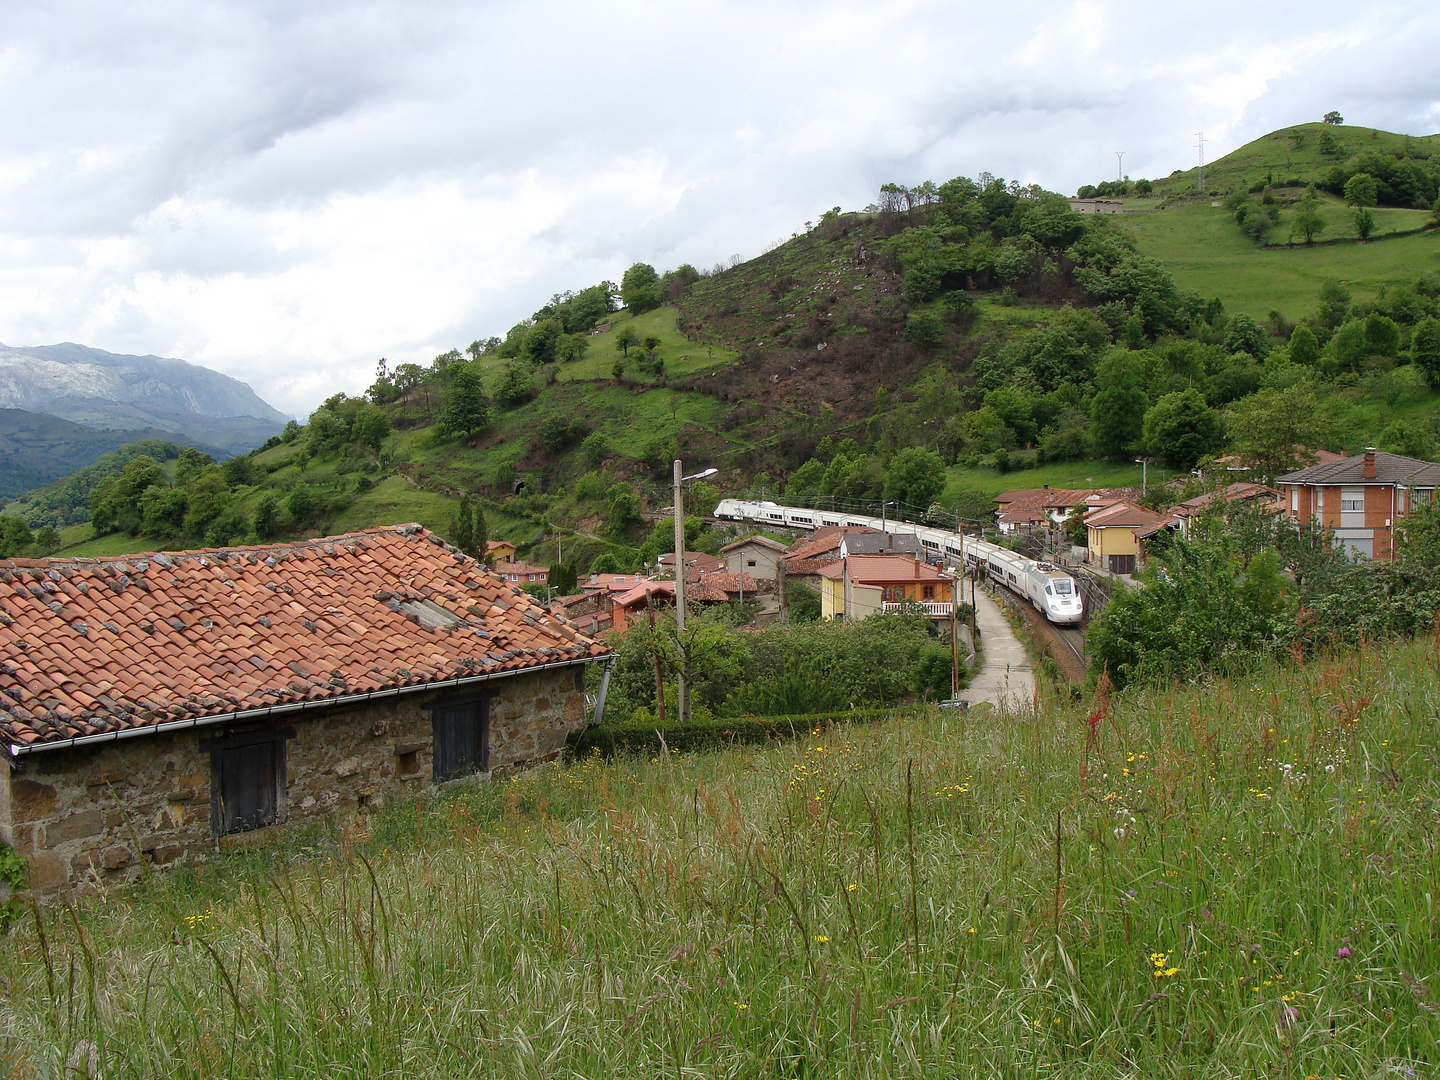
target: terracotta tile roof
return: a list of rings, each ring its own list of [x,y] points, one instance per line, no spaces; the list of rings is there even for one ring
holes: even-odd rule
[[[1069,509],[1085,499],[1098,489],[1071,489],[1044,488],[1040,489],[1011,489],[994,498],[999,510],[1012,512],[1022,509]]]
[[[615,592],[624,592],[630,590],[638,583],[646,580],[645,575],[637,573],[623,574],[602,573],[593,575],[579,587],[588,592],[602,591]]]
[[[687,570],[687,577],[693,576],[695,572],[702,571],[707,572],[725,569],[725,561],[719,557],[702,552],[690,551],[685,552],[685,562]],[[672,575],[675,558],[673,550],[660,555],[657,559],[657,565],[670,569]]]
[[[687,577],[687,595],[695,599],[700,599],[699,595],[694,591],[697,585],[713,590],[718,590],[726,594],[735,594],[740,592],[755,593],[758,587],[754,578],[747,572],[735,573],[717,572],[703,574],[698,580]]]
[[[1084,520],[1087,527],[1100,528],[1123,527],[1146,527],[1156,524],[1166,516],[1127,502],[1119,501],[1104,506],[1086,514]]]
[[[834,563],[820,570],[818,575],[833,580],[843,579],[846,564],[849,565],[851,582],[865,584],[891,584],[917,582],[950,581],[950,576],[935,567],[910,557],[886,555],[855,555]]]
[[[838,550],[840,537],[846,535],[880,534],[881,530],[863,526],[825,526],[816,529],[809,535],[798,540],[788,549],[787,563],[791,560],[801,560],[810,559],[825,553]]]
[[[332,698],[604,655],[610,652],[418,525],[403,525],[295,543],[119,557],[0,561],[0,742],[34,744]]]
[[[1249,500],[1267,500],[1278,503],[1282,498],[1282,493],[1277,489],[1256,483],[1235,482],[1220,490],[1208,492],[1180,503],[1170,509],[1170,515],[1177,517],[1186,517],[1195,515],[1218,501],[1230,503]]]
[[[514,561],[497,561],[493,566],[493,572],[499,575],[517,575],[522,581],[526,579],[528,575],[548,575],[549,567]]]
[[[659,581],[643,580],[613,597],[614,604],[622,608],[628,608],[652,596],[674,598],[675,584],[673,580]]]
[[[998,521],[1007,524],[1042,523],[1049,520],[1044,510],[1038,507],[1009,510],[999,515]]]
[[[688,576],[686,584],[687,609],[689,602],[702,603],[724,603],[740,592],[743,584],[743,592],[754,594],[757,590],[756,581],[748,574],[713,573],[697,578]],[[629,608],[652,596],[674,602],[675,584],[673,580],[642,581],[630,590],[615,597],[613,602],[623,608]]]

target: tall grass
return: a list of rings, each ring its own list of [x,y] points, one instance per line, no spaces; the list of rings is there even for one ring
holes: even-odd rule
[[[14,1076],[146,1076],[860,1077],[990,1075],[1223,1077],[1429,1075],[1440,1053],[1436,892],[1440,643],[1430,640],[1262,673],[1242,681],[1127,696],[1073,710],[1044,705],[1031,715],[921,713],[880,728],[838,728],[771,749],[552,766],[494,785],[461,784],[322,833],[155,879],[133,892],[31,911],[0,951],[0,1037]]]

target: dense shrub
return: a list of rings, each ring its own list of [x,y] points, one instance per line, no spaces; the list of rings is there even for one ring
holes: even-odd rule
[[[675,752],[692,752],[808,736],[816,727],[842,724],[877,723],[893,716],[892,709],[876,708],[835,711],[819,714],[780,716],[747,716],[693,721],[683,726],[673,724],[662,727],[647,722],[606,724],[573,732],[568,739],[569,752],[578,756],[597,752],[609,756],[621,751],[657,753],[664,747]]]

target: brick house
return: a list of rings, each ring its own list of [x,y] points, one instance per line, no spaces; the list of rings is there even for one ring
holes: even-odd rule
[[[139,872],[142,861],[161,865],[231,846],[245,832],[367,805],[385,795],[468,774],[506,770],[558,756],[567,734],[585,722],[584,669],[610,651],[416,524],[286,544],[123,557],[0,561],[0,743],[8,767],[0,767],[0,835],[28,860],[31,885],[40,890],[121,880]]]
[[[1416,506],[1431,502],[1440,483],[1440,464],[1373,450],[1337,461],[1323,462],[1279,477],[1276,483],[1287,491],[1283,504],[1287,516],[1301,525],[1315,523],[1333,530],[1335,543],[1353,554],[1376,558],[1389,558],[1393,552],[1392,544],[1395,522],[1409,515]]]
[[[520,586],[527,584],[546,584],[548,579],[548,567],[514,561],[498,561],[493,564],[493,572],[509,584]]]

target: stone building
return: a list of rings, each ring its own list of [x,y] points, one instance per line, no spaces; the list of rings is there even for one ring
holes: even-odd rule
[[[0,741],[9,767],[0,768],[0,835],[27,859],[32,887],[42,890],[127,879],[145,862],[160,865],[226,848],[247,832],[369,805],[389,794],[473,773],[493,773],[556,757],[570,731],[585,723],[585,667],[610,651],[416,524],[286,544],[124,557],[0,561]]]

